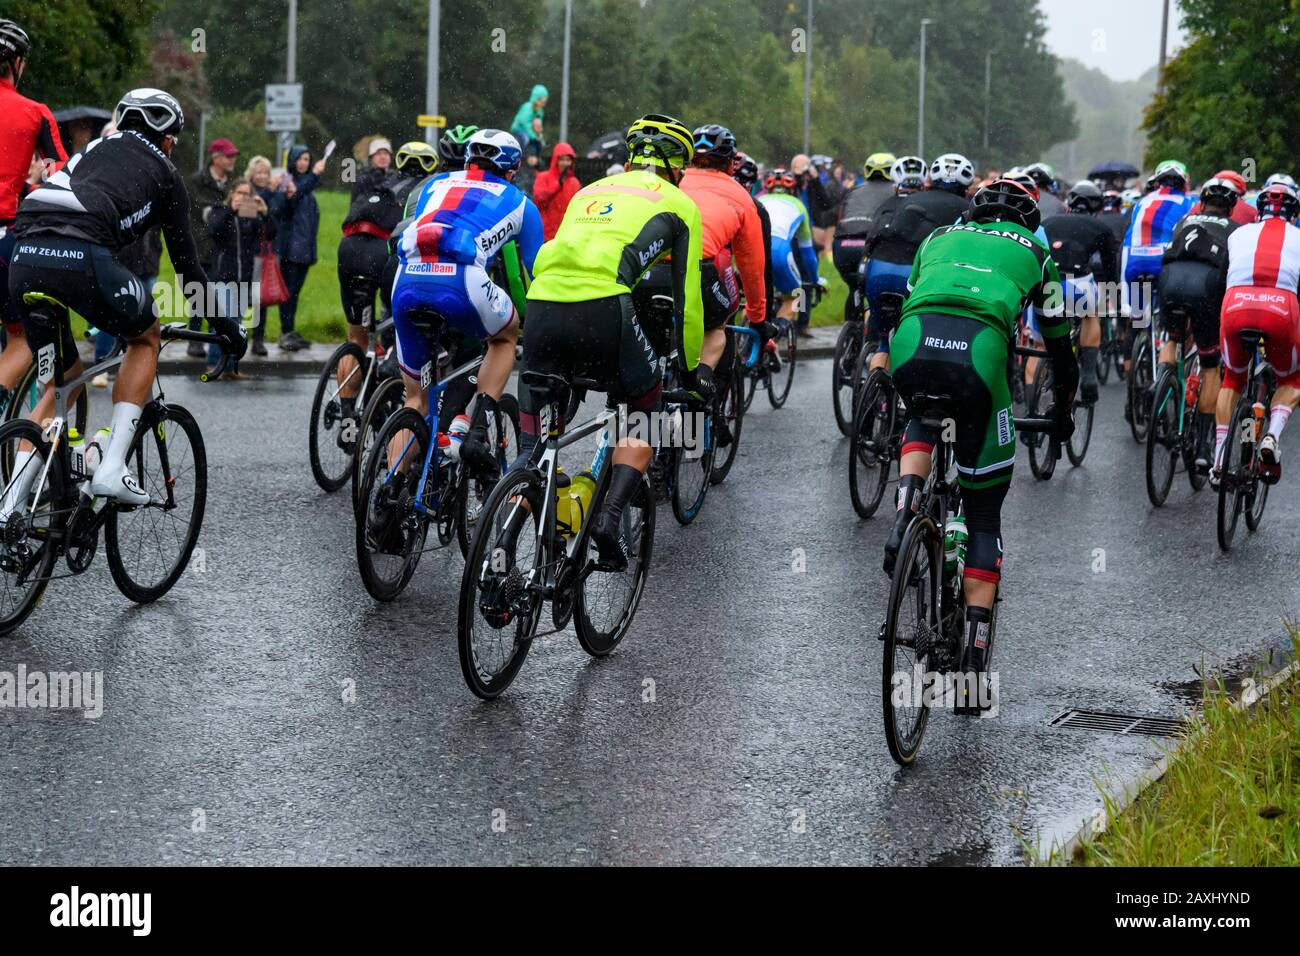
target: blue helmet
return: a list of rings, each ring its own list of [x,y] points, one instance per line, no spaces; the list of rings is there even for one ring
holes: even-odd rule
[[[465,152],[465,162],[467,166],[476,160],[492,167],[502,174],[518,170],[522,159],[522,151],[516,138],[510,133],[497,129],[479,129],[470,139]]]

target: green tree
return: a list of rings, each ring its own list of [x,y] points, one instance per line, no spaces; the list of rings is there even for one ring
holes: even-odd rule
[[[32,37],[33,49],[22,82],[23,93],[49,105],[54,109],[75,105],[111,107],[132,82],[147,76],[150,24],[156,5],[153,0],[32,0],[7,0],[0,14],[18,23]]]
[[[1149,132],[1148,165],[1173,155],[1186,161],[1194,177],[1201,178],[1223,167],[1241,169],[1246,176],[1258,171],[1260,179],[1276,168],[1290,169],[1300,148],[1300,103],[1296,96],[1296,64],[1300,59],[1300,5],[1292,0],[1256,0],[1246,5],[1225,0],[1181,0],[1189,43],[1166,65],[1163,89],[1147,109],[1144,128]]]

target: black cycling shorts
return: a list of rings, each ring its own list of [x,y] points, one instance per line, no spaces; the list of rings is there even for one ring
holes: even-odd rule
[[[703,314],[703,327],[706,332],[721,327],[732,319],[740,308],[739,288],[734,269],[728,265],[721,273],[712,261],[700,262]],[[633,290],[633,301],[638,316],[645,320],[652,295],[673,296],[671,264],[662,262],[653,266]],[[671,350],[673,338],[671,330],[653,328],[647,324],[645,330],[659,354],[666,355]]]
[[[149,330],[156,320],[154,304],[143,281],[115,260],[109,248],[80,240],[49,236],[18,239],[10,265],[9,292],[23,319],[24,327],[34,349],[51,339],[51,331],[33,326],[30,308],[23,304],[22,297],[29,292],[44,292],[79,314],[94,328],[128,339],[136,337]],[[70,365],[77,354],[70,323],[65,316],[59,338],[66,365]]]
[[[1177,260],[1163,264],[1159,278],[1159,291],[1160,321],[1165,331],[1176,341],[1182,341],[1185,326],[1190,325],[1192,336],[1204,365],[1207,360],[1215,364],[1219,353],[1220,312],[1225,291],[1225,277],[1222,271],[1207,263],[1190,260]]]
[[[373,314],[375,295],[379,290],[389,258],[388,241],[366,234],[356,234],[341,238],[338,249],[338,273],[343,310],[348,324],[354,326],[365,325]]]
[[[638,322],[628,294],[589,301],[566,303],[530,300],[523,340],[523,365],[528,371],[561,376],[570,380],[575,377],[593,379],[607,393],[611,405],[625,403],[635,410],[648,411],[657,405],[661,389],[659,357]],[[540,406],[533,398],[530,390],[520,384],[520,405],[525,421],[535,422]]]
[[[859,267],[865,255],[866,239],[865,235],[842,236],[837,233],[832,243],[832,258],[837,271],[845,283],[853,290],[860,284]]]

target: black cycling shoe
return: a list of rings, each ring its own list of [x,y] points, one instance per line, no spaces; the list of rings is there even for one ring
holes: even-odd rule
[[[489,414],[495,416],[497,412],[497,403],[488,395],[480,393],[477,398],[470,428],[461,444],[459,454],[460,458],[476,475],[487,478],[499,473],[499,467],[490,442],[487,423]]]
[[[965,715],[978,715],[992,706],[991,689],[985,672],[991,625],[991,615],[988,609],[977,607],[967,607],[961,661],[959,669],[963,679],[958,691],[964,698],[956,703],[955,713]],[[967,690],[974,690],[978,696],[973,700],[965,699],[964,695]],[[965,680],[966,675],[976,674],[974,688]]]
[[[367,516],[367,538],[378,552],[390,555],[402,555],[405,550],[405,534],[402,528],[399,504],[402,498],[406,475],[398,473],[375,493],[376,499]]]
[[[592,526],[591,539],[598,551],[598,566],[603,570],[620,572],[626,570],[629,560],[629,548],[623,534],[622,519],[624,509],[642,480],[642,475],[637,469],[625,464],[616,464],[613,469],[604,505]]]
[[[733,442],[734,438],[733,434],[725,418],[718,418],[715,440],[715,446],[718,448],[726,448]]]
[[[340,418],[338,424],[339,430],[336,439],[336,446],[350,456],[355,452],[356,444],[356,424],[355,399],[340,397]],[[351,433],[351,438],[346,437]]]
[[[1080,401],[1082,405],[1089,406],[1094,404],[1098,401],[1099,395],[1099,387],[1097,382],[1085,382],[1080,384]]]

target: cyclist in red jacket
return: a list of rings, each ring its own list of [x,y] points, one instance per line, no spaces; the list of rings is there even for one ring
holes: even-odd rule
[[[10,301],[8,290],[9,261],[13,253],[14,239],[11,228],[21,199],[31,188],[27,181],[34,155],[42,159],[45,175],[55,172],[67,159],[56,124],[48,108],[19,94],[16,88],[28,61],[30,42],[27,34],[12,20],[0,19],[0,316],[8,339],[0,356],[0,414],[8,406],[11,390],[32,361],[18,311]]]

